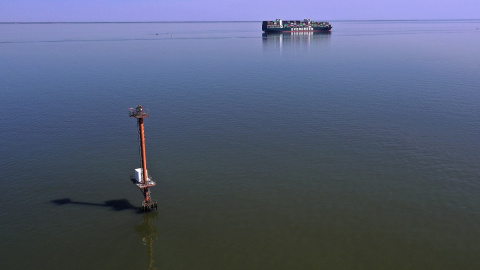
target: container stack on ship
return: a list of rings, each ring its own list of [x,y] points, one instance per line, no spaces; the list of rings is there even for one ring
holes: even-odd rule
[[[296,20],[282,21],[281,19],[277,19],[274,21],[263,21],[262,26],[262,30],[266,33],[274,33],[297,32],[327,32],[331,31],[332,27],[329,22],[316,22],[309,19],[305,19],[302,21]]]

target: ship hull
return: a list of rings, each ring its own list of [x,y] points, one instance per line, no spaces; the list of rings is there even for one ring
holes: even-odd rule
[[[327,32],[331,31],[332,26],[328,27],[324,27],[304,28],[291,28],[287,27],[283,28],[270,28],[263,30],[264,32],[269,33],[283,33],[302,32]]]
[[[312,32],[327,32],[331,31],[332,27],[329,22],[316,22],[309,19],[305,19],[304,21],[282,21],[280,18],[275,21],[262,21],[262,30],[266,33],[277,33]]]

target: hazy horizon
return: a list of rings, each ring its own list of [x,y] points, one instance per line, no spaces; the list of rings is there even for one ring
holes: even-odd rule
[[[254,21],[273,20],[277,18],[288,19],[299,19],[308,18],[315,20],[337,21],[342,20],[472,20],[479,19],[480,2],[476,0],[429,0],[420,2],[413,0],[392,0],[388,1],[374,0],[367,0],[360,2],[352,0],[339,0],[335,2],[319,0],[305,0],[300,2],[286,3],[270,0],[261,1],[247,0],[232,0],[227,2],[218,0],[179,0],[175,2],[170,2],[163,0],[145,0],[137,1],[115,0],[48,0],[3,0],[0,4],[0,22],[168,22],[191,21]]]
[[[0,24],[44,24],[67,23],[189,23],[194,22],[198,23],[235,22],[260,22],[265,20],[195,20],[189,21],[188,20],[182,21],[177,21],[173,20],[171,21],[10,21],[0,21]],[[404,21],[406,22],[411,21],[476,21],[480,20],[480,17],[475,19],[353,19],[349,19],[327,20],[333,22],[342,22],[365,21],[378,21]],[[299,18],[282,18],[282,20],[299,20]],[[265,19],[266,21],[275,19]]]

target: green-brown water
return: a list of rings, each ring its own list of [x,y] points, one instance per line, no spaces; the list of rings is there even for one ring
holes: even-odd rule
[[[0,269],[399,269],[478,269],[480,265],[480,106],[480,50],[480,21],[334,21],[331,35],[296,35],[262,36],[260,23],[0,24],[0,103],[2,107],[0,141],[2,180],[0,184]],[[151,196],[160,203],[158,212],[146,215],[139,212],[143,194],[128,180],[139,163],[136,124],[126,110],[139,104],[149,108],[151,117],[145,120],[148,170],[157,181]]]

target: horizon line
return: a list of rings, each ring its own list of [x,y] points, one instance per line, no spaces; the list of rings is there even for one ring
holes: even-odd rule
[[[181,21],[177,21],[171,20],[173,21],[6,21],[0,22],[0,24],[40,24],[69,23],[79,23],[77,24],[86,23],[204,23],[241,22],[261,22],[265,20],[231,20],[227,21],[223,20],[207,20]],[[327,20],[332,22],[351,21],[471,21],[480,20],[480,18],[476,19],[345,19]],[[291,19],[285,19],[286,22]]]

